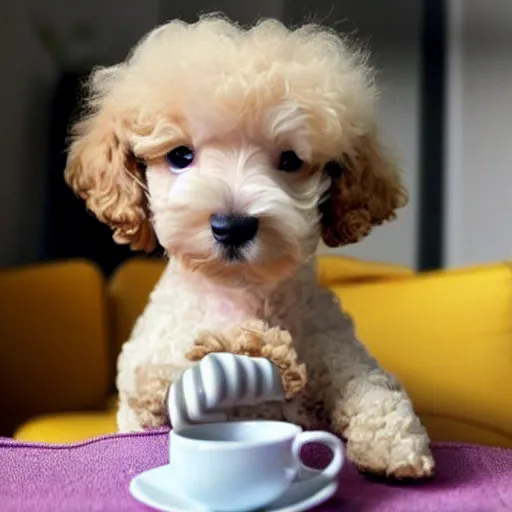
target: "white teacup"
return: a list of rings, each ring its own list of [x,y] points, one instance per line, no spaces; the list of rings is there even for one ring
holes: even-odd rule
[[[269,504],[281,496],[298,477],[300,470],[304,468],[300,455],[301,448],[308,443],[314,442],[326,445],[334,455],[329,465],[320,473],[307,481],[318,480],[318,484],[328,484],[336,479],[342,467],[344,458],[342,442],[334,435],[322,431],[304,432],[299,426],[284,422],[263,420],[204,424],[186,428],[178,432],[170,431],[170,465],[175,483],[191,498],[209,509],[221,512],[237,512],[255,510]]]

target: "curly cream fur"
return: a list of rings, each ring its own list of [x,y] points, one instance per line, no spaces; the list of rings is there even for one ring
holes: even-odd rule
[[[113,226],[116,241],[148,250],[157,239],[171,258],[119,358],[117,382],[120,399],[118,422],[121,431],[136,431],[163,423],[162,397],[168,385],[195,362],[191,361],[212,348],[265,352],[294,377],[284,382],[296,395],[280,407],[256,412],[264,416],[279,416],[306,426],[326,426],[347,439],[347,455],[363,470],[402,478],[430,476],[434,467],[427,434],[417,418],[405,392],[393,378],[385,373],[358,340],[351,321],[332,294],[317,285],[314,260],[321,237],[330,245],[356,242],[376,225],[393,218],[406,197],[396,169],[378,141],[374,110],[376,90],[366,54],[330,30],[310,25],[292,31],[269,19],[245,30],[219,17],[206,17],[192,25],[174,21],[156,29],[140,42],[123,64],[95,71],[90,81],[85,118],[75,131],[65,178],[102,222]],[[226,259],[223,247],[213,240],[210,225],[211,214],[228,212],[254,216],[260,221],[257,236],[240,250],[237,262]],[[181,144],[195,149],[194,162],[181,173],[170,167],[165,154]],[[298,173],[285,173],[276,169],[281,151],[293,150],[305,163]],[[326,165],[334,160],[346,167],[342,176],[329,176]],[[307,365],[307,383],[300,369]]]

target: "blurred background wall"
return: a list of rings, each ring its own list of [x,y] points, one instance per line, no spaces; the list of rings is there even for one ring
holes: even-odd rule
[[[406,0],[250,0],[190,0],[183,2],[164,0],[18,0],[9,3],[0,35],[0,63],[4,72],[0,85],[2,113],[0,120],[0,150],[3,157],[0,213],[2,236],[0,266],[15,265],[56,257],[73,257],[90,250],[92,235],[102,240],[97,247],[110,243],[108,230],[89,217],[68,225],[62,211],[84,209],[62,185],[63,138],[74,100],[78,81],[94,64],[109,64],[122,59],[136,40],[157,24],[177,16],[193,20],[198,12],[219,10],[242,22],[249,22],[259,16],[275,16],[292,23],[312,18],[353,33],[367,43],[380,70],[381,97],[380,114],[384,138],[401,160],[404,179],[410,193],[410,202],[395,222],[375,230],[363,243],[342,250],[346,253],[364,258],[418,266],[422,224],[439,214],[439,201],[443,200],[442,235],[443,264],[452,266],[510,258],[512,251],[511,221],[512,161],[512,80],[511,51],[512,2],[505,0],[445,0],[447,29],[444,126],[444,198],[422,197],[421,185],[425,180],[422,158],[429,147],[422,147],[421,118],[426,99],[422,90],[423,40],[425,2]],[[111,266],[128,254],[122,248],[112,248]]]
[[[512,22],[512,0],[449,0],[449,57],[447,65],[447,118],[446,184],[445,263],[450,266],[512,258]]]

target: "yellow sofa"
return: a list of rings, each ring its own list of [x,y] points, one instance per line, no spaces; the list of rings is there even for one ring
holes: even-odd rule
[[[360,336],[383,365],[399,377],[411,395],[417,409],[434,440],[463,441],[512,447],[512,269],[507,263],[501,263],[473,268],[415,275],[410,269],[360,261],[343,257],[322,256],[319,261],[318,278],[321,283],[332,288],[342,299],[346,309],[354,316]],[[123,264],[107,283],[93,265],[79,261],[50,264],[0,272],[0,295],[5,313],[0,328],[0,435],[13,432],[17,439],[29,441],[70,442],[115,431],[115,397],[114,380],[116,356],[163,269],[162,261],[135,259]]]

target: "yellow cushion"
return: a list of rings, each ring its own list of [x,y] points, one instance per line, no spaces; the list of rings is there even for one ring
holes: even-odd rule
[[[108,344],[104,280],[95,266],[85,262],[66,262],[40,265],[0,271],[0,302],[2,306],[2,320],[0,328],[0,402],[2,409],[0,421],[10,423],[8,429],[34,415],[60,411],[90,409],[104,406],[111,376],[108,372]]]
[[[317,271],[319,283],[325,286],[333,286],[339,284],[373,282],[383,280],[410,278],[415,274],[411,268],[385,263],[365,261],[345,256],[333,255],[321,255],[318,259],[318,264]]]
[[[355,318],[358,334],[383,366],[398,376],[405,385],[435,440],[468,441],[512,447],[512,408],[509,403],[512,396],[512,271],[506,263],[476,268],[427,274],[407,280],[335,288],[346,308]]]
[[[14,437],[19,441],[32,442],[63,443],[70,443],[79,442],[94,437],[115,433],[117,429],[116,424],[116,412],[114,407],[104,411],[88,412],[63,413],[51,415],[41,416],[27,422],[17,430]]]

